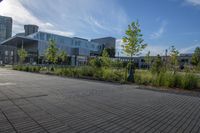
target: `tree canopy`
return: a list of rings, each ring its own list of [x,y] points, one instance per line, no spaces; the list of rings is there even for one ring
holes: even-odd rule
[[[16,52],[18,52],[19,60],[20,58],[20,63],[23,63],[24,62],[26,57],[28,56],[28,52],[23,48],[20,49]]]
[[[194,54],[192,55],[192,59],[191,63],[196,66],[199,65],[200,65],[200,47],[197,47],[195,50]]]
[[[126,44],[122,45],[123,49],[123,50],[128,56],[132,57],[137,54],[144,49],[147,45],[146,43],[145,45],[143,38],[142,39],[143,35],[142,36],[141,31],[140,27],[138,20],[137,22],[132,22],[129,26],[128,24],[128,29],[126,31],[126,36],[123,37],[123,42]]]
[[[62,49],[58,55],[58,59],[59,58],[61,62],[65,62],[67,59],[67,55],[66,51],[63,50]]]
[[[46,48],[45,56],[47,61],[55,64],[57,61],[58,56],[57,58],[58,49],[54,40],[49,40],[49,45],[47,49]]]
[[[178,65],[178,59],[179,51],[173,46],[171,46],[170,55],[170,61],[171,65],[176,66],[174,65]]]
[[[104,49],[102,55],[102,59],[101,57],[102,61],[102,65],[105,67],[110,67],[111,65],[111,61],[109,57],[109,55],[106,49]]]

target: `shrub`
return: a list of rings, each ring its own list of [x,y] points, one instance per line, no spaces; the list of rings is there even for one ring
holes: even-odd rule
[[[144,70],[146,71],[140,70],[136,70],[135,73],[135,83],[147,85],[151,84],[153,78],[151,72]]]
[[[145,70],[136,70],[135,73],[135,83],[140,84],[146,85],[161,86],[174,88],[174,87],[178,88],[189,89],[195,89],[199,88],[200,90],[200,79],[198,75],[191,73],[186,73],[180,72],[174,73],[171,71],[163,71],[163,70],[158,73],[152,73],[151,71]],[[53,74],[61,76],[76,77],[84,77],[84,76],[88,77],[92,77],[96,79],[109,81],[113,81],[124,82],[124,78],[126,75],[125,71],[127,70],[125,69],[105,68],[100,68],[89,66],[84,66],[82,67],[65,67],[59,68],[61,67],[55,67],[53,73]],[[47,67],[33,66],[14,65],[13,68],[15,70],[25,71],[30,72],[34,72],[47,71]]]
[[[89,66],[83,66],[85,67],[81,67],[80,70],[80,74],[83,76],[93,77],[94,73],[95,73],[95,69]]]
[[[62,68],[57,68],[54,70],[54,74],[61,76],[63,76],[63,72],[64,72]]]
[[[94,59],[90,59],[89,64],[90,66],[100,68],[102,66],[102,62],[101,59],[97,58],[92,58]]]
[[[135,82],[139,84],[150,85],[157,86],[161,86],[174,88],[175,86],[176,88],[191,89],[200,88],[200,84],[199,83],[200,79],[197,75],[190,73],[175,73],[168,71],[161,71],[160,73],[154,74],[148,71],[144,70],[137,70],[135,74]]]
[[[189,73],[186,73],[183,77],[182,84],[182,88],[187,89],[197,89],[198,87],[198,80],[199,80],[197,76],[193,74]]]
[[[153,63],[152,67],[151,68],[152,73],[160,73],[162,71],[163,67],[163,62],[160,56],[161,55],[157,55],[157,56],[154,62]]]
[[[123,73],[123,72],[115,70],[115,69],[104,68],[103,70],[102,68],[102,77],[104,80],[111,81],[123,81],[124,74]]]

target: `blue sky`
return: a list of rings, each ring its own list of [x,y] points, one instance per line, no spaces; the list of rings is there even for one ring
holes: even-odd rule
[[[36,24],[40,26],[40,30],[68,36],[76,36],[89,39],[107,36],[114,36],[117,40],[117,50],[120,51],[121,38],[123,37],[128,24],[135,20],[139,20],[144,37],[144,41],[149,45],[143,53],[146,53],[149,49],[152,54],[164,54],[164,50],[173,45],[183,53],[189,53],[194,51],[195,47],[200,46],[200,0],[55,0],[4,0],[0,4],[0,15],[10,16],[14,19],[13,34],[23,31],[23,24]]]

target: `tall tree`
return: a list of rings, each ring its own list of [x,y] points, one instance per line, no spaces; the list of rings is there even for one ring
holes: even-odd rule
[[[122,45],[123,49],[123,50],[128,56],[132,57],[137,54],[144,49],[147,45],[146,43],[145,45],[143,38],[142,39],[143,35],[142,36],[141,31],[140,26],[138,21],[136,22],[132,22],[132,24],[130,25],[128,25],[128,29],[126,31],[126,35],[127,36],[123,37],[123,42],[126,44]]]
[[[197,47],[195,50],[194,55],[193,53],[191,63],[195,66],[200,65],[200,47]]]
[[[136,55],[141,51],[148,45],[146,43],[145,45],[143,38],[142,39],[143,35],[142,36],[141,31],[140,26],[138,21],[136,22],[132,22],[129,26],[128,24],[128,28],[125,33],[126,33],[126,37],[125,35],[123,38],[124,45],[122,45],[123,50],[125,53],[126,54],[130,57],[131,57],[131,59],[132,60],[132,58],[132,57]],[[134,61],[131,61],[131,65],[129,75],[128,80],[134,81],[134,73],[133,62]]]
[[[58,49],[54,40],[49,40],[49,44],[48,48],[47,48],[45,53],[45,57],[47,61],[53,63],[54,65],[57,61],[58,55],[57,57]]]
[[[20,64],[21,64],[26,60],[24,59],[28,56],[28,52],[23,48],[19,49],[17,52],[20,60]]]

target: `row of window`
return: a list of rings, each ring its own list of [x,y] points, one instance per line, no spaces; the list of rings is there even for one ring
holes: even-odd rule
[[[102,48],[100,46],[91,42],[85,41],[86,40],[81,40],[65,37],[52,34],[50,34],[46,33],[41,32],[34,34],[32,37],[35,39],[45,41],[49,41],[51,39],[55,40],[58,44],[66,45],[70,47],[75,47],[75,48],[79,47],[80,48],[84,48],[89,49],[94,51],[98,51]],[[74,39],[74,43],[73,41]]]
[[[9,51],[7,50],[5,50],[4,53],[5,56],[8,56],[9,55]],[[14,52],[12,51],[10,51],[10,56],[14,56]],[[2,50],[1,52],[0,50],[0,55],[3,54]]]

